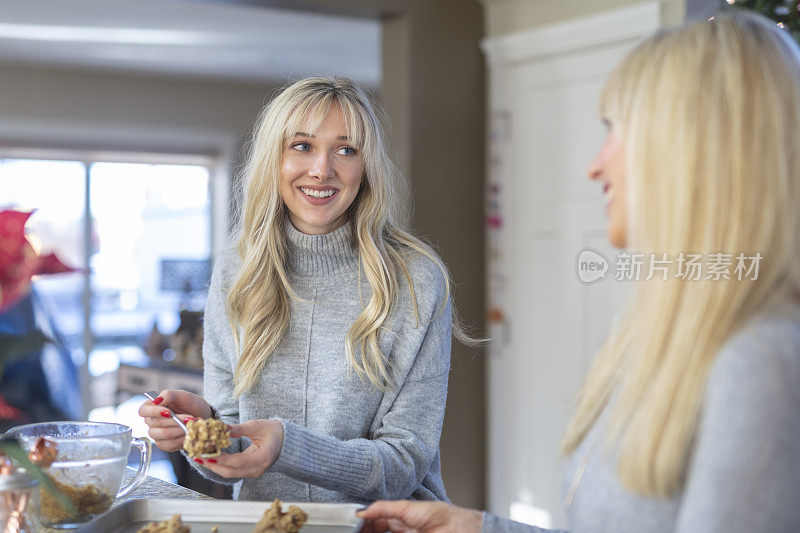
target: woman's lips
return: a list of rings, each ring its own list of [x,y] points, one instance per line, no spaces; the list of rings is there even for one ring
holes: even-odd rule
[[[338,193],[338,189],[331,187],[310,187],[300,186],[298,188],[302,196],[311,204],[317,206],[325,205],[332,202],[335,197]]]
[[[610,186],[606,185],[603,189],[603,201],[604,207],[607,213],[610,211],[610,207],[613,201],[614,197],[614,192],[612,191]]]

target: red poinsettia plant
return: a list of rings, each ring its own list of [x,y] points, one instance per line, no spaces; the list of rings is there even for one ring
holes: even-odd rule
[[[76,271],[60,261],[55,254],[38,255],[25,235],[25,226],[32,213],[10,209],[0,210],[0,314],[7,312],[17,304],[31,289],[31,280],[34,275],[52,274]],[[0,331],[0,377],[5,364],[18,357],[23,356],[41,347],[48,340],[41,332],[36,331],[22,335]],[[21,414],[16,408],[7,403],[0,396],[0,419],[15,419]]]
[[[14,210],[13,209],[0,210],[0,312],[12,306],[24,296],[30,289],[31,279],[33,275],[52,274],[67,272],[72,272],[76,270],[63,264],[54,253],[43,255],[37,255],[25,234],[25,226],[32,213]]]

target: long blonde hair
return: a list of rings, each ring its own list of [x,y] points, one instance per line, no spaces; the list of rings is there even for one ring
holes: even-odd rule
[[[722,344],[759,310],[800,288],[800,71],[800,48],[783,32],[765,18],[745,12],[731,12],[712,20],[658,33],[638,46],[611,75],[601,97],[601,111],[622,139],[627,153],[628,244],[634,251],[678,257],[680,253],[724,254],[753,256],[762,254],[757,280],[687,280],[675,277],[639,282],[621,318],[597,356],[578,395],[576,411],[562,442],[562,454],[574,453],[614,396],[609,424],[605,431],[606,447],[619,445],[618,476],[625,487],[638,494],[667,497],[681,488],[711,366]]]
[[[423,254],[435,262],[444,274],[446,296],[450,296],[450,280],[444,265],[433,250],[406,230],[409,214],[407,185],[388,155],[380,121],[370,100],[362,90],[345,78],[308,78],[288,86],[264,108],[256,126],[249,159],[244,174],[246,188],[238,246],[241,266],[227,296],[227,304],[239,352],[234,393],[237,398],[254,386],[268,358],[273,354],[290,323],[290,299],[298,297],[291,285],[287,271],[288,251],[284,228],[289,222],[278,188],[282,152],[289,137],[296,131],[316,131],[333,104],[341,107],[349,139],[364,156],[364,174],[360,190],[349,210],[349,218],[360,261],[359,268],[371,287],[372,294],[346,336],[346,353],[351,366],[362,380],[366,378],[382,391],[392,386],[386,355],[381,352],[378,342],[379,334],[397,299],[399,288],[398,273],[403,275],[410,287],[414,314],[419,319],[413,283],[408,267],[409,253]],[[457,338],[469,341],[453,312],[453,332]]]

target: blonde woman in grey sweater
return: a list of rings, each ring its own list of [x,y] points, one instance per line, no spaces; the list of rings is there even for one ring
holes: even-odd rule
[[[184,435],[168,417],[166,407],[186,418],[218,416],[230,425],[235,444],[217,459],[196,459],[202,473],[222,483],[234,483],[234,498],[330,502],[366,502],[382,498],[447,499],[440,473],[439,443],[445,407],[450,359],[451,332],[466,339],[453,316],[448,273],[434,251],[405,229],[408,213],[403,180],[388,157],[379,121],[368,97],[348,80],[311,78],[290,85],[265,108],[256,129],[246,172],[246,193],[237,247],[217,258],[205,312],[204,397],[169,389],[139,410],[160,450],[180,450]]]
[[[800,185],[800,50],[790,36],[763,17],[741,12],[660,33],[640,44],[611,75],[599,105],[608,129],[605,143],[589,170],[590,178],[602,185],[609,217],[609,240],[616,246],[673,260],[670,273],[637,283],[630,303],[597,356],[578,395],[576,411],[564,437],[565,472],[564,493],[570,529],[574,532],[800,532]],[[368,531],[468,532],[530,532],[542,530],[485,513],[442,504],[378,501],[363,514],[373,520]],[[701,254],[713,263],[715,254],[727,255],[731,263],[729,279],[681,277],[681,254]],[[736,274],[739,253],[748,258],[761,256],[761,261],[746,260],[747,275]]]

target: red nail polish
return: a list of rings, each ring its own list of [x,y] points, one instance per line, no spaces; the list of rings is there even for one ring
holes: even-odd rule
[[[161,412],[161,416],[164,417],[171,417],[171,415],[169,411],[167,410],[162,410]]]
[[[164,398],[159,396],[153,400],[153,403],[156,405],[158,405],[162,403],[164,399],[162,399]]]
[[[217,460],[212,458],[206,460],[210,463],[217,463]]]
[[[194,461],[200,464],[203,464],[203,460],[199,459],[200,458],[195,458]]]

